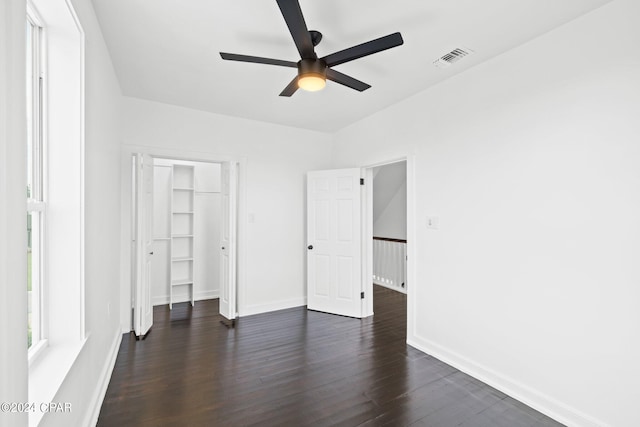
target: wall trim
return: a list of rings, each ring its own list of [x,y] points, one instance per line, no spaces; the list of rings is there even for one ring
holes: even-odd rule
[[[307,298],[303,297],[296,298],[276,301],[264,304],[247,305],[239,308],[239,317],[247,316],[275,311],[280,310],[303,306],[307,305],[306,304],[306,299]]]
[[[194,301],[199,301],[219,298],[220,296],[219,290],[211,290],[207,291],[196,291],[194,297]],[[169,305],[169,295],[163,295],[159,296],[152,297],[152,306]],[[189,294],[185,293],[185,294],[174,295],[174,303],[188,302],[190,299]]]
[[[373,240],[377,240],[384,241],[402,243],[407,243],[407,240],[405,239],[390,238],[384,237],[373,236]]]
[[[611,426],[557,400],[546,394],[531,388],[519,382],[471,360],[432,341],[414,335],[407,338],[407,344],[450,365],[459,370],[491,386],[557,421],[569,426],[582,427],[611,427]]]
[[[98,378],[98,384],[88,406],[88,410],[83,425],[90,426],[95,426],[97,423],[99,415],[106,393],[117,358],[118,353],[123,336],[117,329],[109,351],[107,354],[106,362],[100,375]]]

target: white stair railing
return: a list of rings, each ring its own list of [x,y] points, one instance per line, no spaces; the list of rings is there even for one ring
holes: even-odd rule
[[[374,237],[373,244],[373,283],[405,293],[407,288],[406,277],[406,241],[402,240]]]

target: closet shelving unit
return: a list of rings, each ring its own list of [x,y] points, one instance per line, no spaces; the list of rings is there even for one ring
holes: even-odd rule
[[[171,310],[174,300],[174,288],[189,288],[191,305],[194,306],[194,228],[195,188],[195,166],[174,164],[171,173],[171,222],[170,269],[170,300],[169,304]]]

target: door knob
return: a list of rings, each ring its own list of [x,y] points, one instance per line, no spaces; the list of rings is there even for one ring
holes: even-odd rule
[[[153,250],[152,252],[149,252],[149,255],[153,255],[154,254]]]
[[[309,245],[308,248],[310,250],[314,249],[313,248],[313,245]]]
[[[223,250],[225,250],[225,247],[223,246],[220,248]]]

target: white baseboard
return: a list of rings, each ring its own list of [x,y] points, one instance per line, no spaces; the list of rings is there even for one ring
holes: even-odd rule
[[[265,304],[247,305],[249,306],[240,307],[239,312],[239,316],[247,316],[269,312],[274,311],[291,308],[302,306],[306,305],[306,298],[302,297],[297,298],[272,302]]]
[[[198,301],[219,298],[219,290],[210,290],[208,291],[197,291],[194,296],[194,300]],[[154,296],[152,299],[152,305],[155,306],[161,305],[165,305],[169,304],[170,295],[161,295],[159,296]],[[174,303],[182,302],[186,302],[190,301],[190,296],[187,292],[182,294],[174,295]]]
[[[610,427],[609,425],[569,406],[537,390],[531,388],[445,348],[433,342],[414,335],[413,337],[408,337],[407,343],[413,347],[442,361],[471,376],[495,388],[555,420],[568,426],[581,427]]]
[[[120,344],[122,340],[122,334],[117,330],[107,357],[106,362],[100,375],[97,386],[91,399],[88,412],[83,425],[88,426],[96,426],[101,408],[110,380],[116,361]]]

